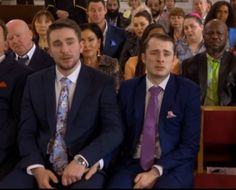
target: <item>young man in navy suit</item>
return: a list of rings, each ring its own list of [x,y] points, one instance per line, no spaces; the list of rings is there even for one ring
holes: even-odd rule
[[[149,37],[144,43],[142,50],[142,60],[146,67],[146,75],[131,80],[125,81],[121,85],[119,95],[119,101],[126,129],[125,134],[125,138],[121,152],[121,157],[117,159],[118,163],[112,171],[112,175],[107,188],[183,188],[192,187],[193,183],[194,162],[198,151],[200,132],[200,90],[198,86],[191,81],[175,75],[170,74],[174,59],[174,41],[168,36],[161,34],[156,34]],[[152,89],[158,89],[158,94],[152,96]],[[150,113],[150,107],[154,108]]]
[[[121,142],[123,138],[122,124],[114,86],[114,82],[112,78],[96,70],[86,66],[80,61],[80,53],[83,49],[80,37],[80,30],[76,22],[69,19],[59,19],[49,27],[48,35],[49,47],[49,51],[54,60],[57,65],[31,75],[28,79],[23,99],[21,120],[19,128],[19,145],[22,158],[18,168],[11,173],[0,183],[0,187],[29,188],[37,187],[44,188],[50,188],[54,187],[59,188],[67,187],[72,188],[101,188],[103,184],[105,176],[103,168],[107,166],[109,159],[105,160]],[[61,81],[67,81],[67,88]],[[60,153],[59,157],[56,157],[56,153]],[[60,164],[62,160],[64,164]]]
[[[24,65],[20,65],[13,59],[4,55],[7,48],[6,43],[7,30],[4,22],[0,20],[0,135],[1,133],[0,140],[0,179],[2,179],[7,173],[11,171],[18,161],[19,157],[17,146],[17,126],[19,121],[20,111],[20,106],[24,88],[26,77],[33,71]]]
[[[9,56],[16,60],[17,61],[21,64],[24,64],[28,66],[35,71],[38,71],[51,66],[53,65],[53,61],[49,54],[42,49],[33,42],[32,37],[33,39],[33,34],[31,30],[29,28],[26,22],[20,19],[13,19],[6,23],[7,29],[8,31],[7,40],[10,50]],[[20,61],[25,59],[24,63]]]

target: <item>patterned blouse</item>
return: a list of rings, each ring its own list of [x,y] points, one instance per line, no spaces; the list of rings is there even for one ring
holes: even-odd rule
[[[197,54],[204,52],[206,50],[203,40],[199,45],[198,50],[196,52],[192,52],[192,51],[189,46],[187,42],[182,40],[180,42],[179,40],[177,44],[176,42],[176,49],[177,57],[181,62],[184,61],[184,60],[194,56]]]
[[[99,60],[98,70],[114,78],[115,82],[115,89],[117,93],[120,85],[120,82],[122,78],[122,72],[121,74],[119,63],[117,59],[106,55],[101,55],[98,60]]]

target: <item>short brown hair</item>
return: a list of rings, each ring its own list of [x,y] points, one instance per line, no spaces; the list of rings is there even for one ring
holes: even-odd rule
[[[54,23],[50,25],[48,30],[47,33],[47,39],[49,43],[49,41],[51,32],[56,30],[64,28],[68,28],[72,29],[76,33],[79,40],[80,42],[81,38],[81,32],[80,28],[77,23],[73,20],[66,18],[61,18],[63,19],[59,19],[54,22]]]
[[[155,33],[151,35],[147,37],[147,38],[144,42],[142,48],[142,53],[144,53],[148,47],[149,41],[153,38],[158,39],[165,42],[169,42],[172,43],[173,47],[173,51],[175,52],[175,43],[173,39],[173,38],[166,34],[156,33]]]
[[[185,17],[185,13],[183,9],[178,7],[174,7],[170,12],[169,14],[169,18],[172,16],[178,16]]]

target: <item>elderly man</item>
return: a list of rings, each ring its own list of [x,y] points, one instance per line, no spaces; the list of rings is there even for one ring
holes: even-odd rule
[[[202,105],[216,105],[229,106],[236,105],[236,57],[232,53],[225,50],[227,42],[228,36],[228,30],[226,24],[222,21],[215,19],[213,19],[206,24],[203,33],[204,42],[205,42],[206,51],[202,53],[198,54],[191,58],[182,62],[182,75],[192,80],[198,84],[201,88],[201,101]]]
[[[6,46],[6,42],[7,30],[4,22],[0,20],[0,136],[0,179],[6,175],[15,166],[19,159],[19,157],[16,140],[17,138],[17,126],[19,121],[21,101],[25,83],[26,77],[33,71],[29,68],[22,64],[18,64],[14,59],[10,57],[5,55]]]
[[[9,47],[10,48],[12,52],[9,53],[9,57],[10,56],[19,62],[19,63],[27,65],[35,71],[36,71],[49,67],[54,64],[53,63],[52,58],[50,57],[48,53],[41,49],[37,46],[35,44],[32,40],[33,36],[32,32],[25,21],[18,19],[14,19],[9,21],[6,25],[8,31],[7,40]]]

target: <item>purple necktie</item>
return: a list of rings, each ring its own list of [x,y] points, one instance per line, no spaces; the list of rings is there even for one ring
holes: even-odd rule
[[[155,151],[156,143],[156,134],[157,118],[159,110],[158,96],[161,91],[161,87],[154,87],[154,86],[149,89],[150,95],[145,116],[144,124],[143,129],[143,134],[141,142],[141,153],[140,162],[141,166],[145,171],[151,168],[154,162]]]

